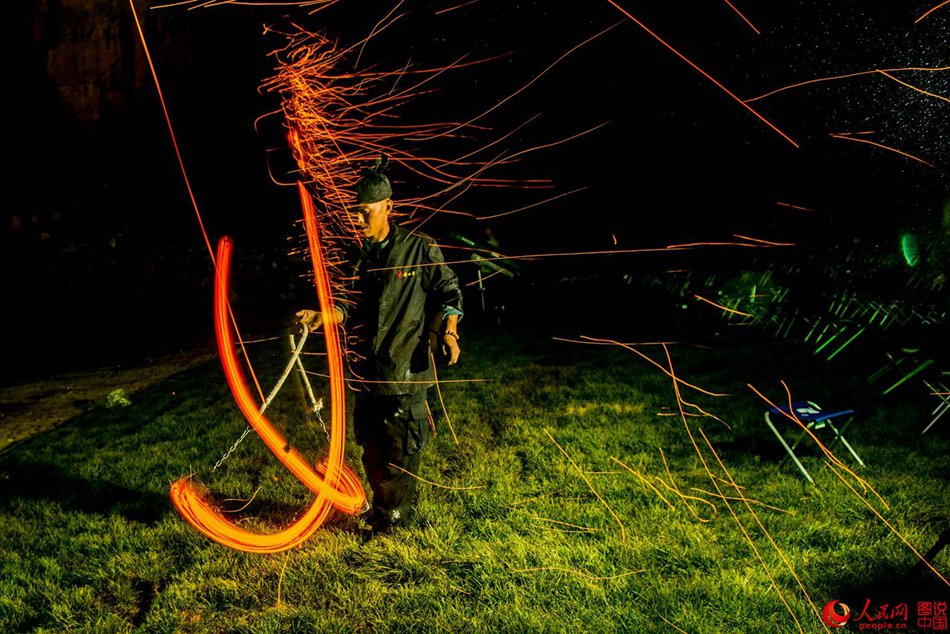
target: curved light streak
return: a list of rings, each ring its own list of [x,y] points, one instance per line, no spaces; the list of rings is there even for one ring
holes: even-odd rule
[[[331,427],[329,455],[316,469],[284,439],[258,407],[247,386],[234,351],[234,343],[228,316],[227,301],[233,240],[224,236],[218,245],[215,287],[215,326],[219,352],[226,378],[239,409],[273,454],[306,486],[317,495],[317,499],[302,517],[287,528],[268,534],[255,533],[238,527],[213,508],[204,492],[198,489],[190,478],[182,478],[171,486],[171,495],[174,505],[185,519],[201,532],[223,545],[246,552],[273,553],[285,550],[301,543],[325,521],[332,506],[345,513],[354,514],[364,505],[365,494],[355,473],[342,463],[345,435],[345,399],[341,349],[338,329],[335,324],[325,324],[323,331],[326,340],[331,400]],[[299,188],[314,266],[316,286],[322,311],[335,310],[326,271],[312,199],[301,184]]]

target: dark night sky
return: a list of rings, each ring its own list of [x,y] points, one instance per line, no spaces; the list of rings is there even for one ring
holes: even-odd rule
[[[555,194],[586,186],[586,191],[491,224],[506,250],[516,253],[613,249],[662,246],[673,242],[727,239],[734,233],[795,242],[815,251],[859,239],[891,244],[907,227],[946,241],[948,228],[940,212],[950,195],[950,103],[907,88],[879,74],[809,85],[750,104],[800,145],[797,149],[607,3],[509,2],[482,0],[439,14],[461,2],[439,2],[405,2],[395,13],[404,15],[363,49],[360,67],[396,68],[442,66],[467,53],[469,60],[508,53],[503,58],[442,76],[404,115],[419,120],[467,120],[517,90],[572,47],[615,23],[615,29],[571,54],[522,93],[480,121],[492,130],[444,149],[449,154],[462,153],[540,114],[533,123],[505,142],[511,152],[561,139],[606,122],[599,131],[549,150],[528,154],[524,161],[498,175],[552,179]],[[30,90],[15,121],[22,122],[4,223],[12,214],[55,225],[50,241],[31,240],[27,231],[2,230],[16,311],[9,327],[29,338],[56,327],[67,313],[77,325],[47,355],[63,366],[116,344],[101,338],[137,323],[155,340],[182,341],[204,332],[211,299],[206,277],[211,270],[153,89],[97,125],[77,126],[68,119],[43,80],[41,62],[33,59],[19,67]],[[239,253],[259,253],[258,263],[279,259],[299,213],[293,189],[274,186],[267,174],[287,161],[278,118],[267,118],[255,129],[254,120],[277,107],[274,97],[257,92],[274,67],[268,52],[282,43],[278,36],[263,34],[265,24],[280,28],[292,21],[351,43],[366,35],[394,5],[344,2],[314,15],[301,7],[168,9],[160,11],[165,36],[150,47],[175,47],[178,32],[193,51],[190,64],[157,68],[187,167],[211,240],[225,233],[236,236]],[[890,3],[796,1],[739,4],[762,34],[756,35],[724,2],[678,3],[654,1],[620,4],[741,98],[800,81],[879,68],[948,66],[950,8],[913,23],[934,1]],[[456,207],[486,215],[535,201],[553,192],[491,190],[469,194]],[[933,94],[950,95],[950,73],[921,71],[894,75]],[[920,156],[936,169],[868,145],[831,138],[830,133],[870,131],[868,138]],[[628,257],[553,264],[549,274],[560,275],[564,268],[637,267],[645,260]],[[246,291],[267,304],[268,282],[280,287],[281,266]],[[397,170],[390,177],[410,188],[419,185]],[[778,200],[815,209],[804,213],[775,205]],[[479,228],[448,221],[432,230]],[[146,36],[159,18],[154,10],[146,20]],[[673,259],[648,266],[677,266]]]

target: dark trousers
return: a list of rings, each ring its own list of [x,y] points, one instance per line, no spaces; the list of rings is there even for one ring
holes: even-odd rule
[[[353,417],[355,439],[363,450],[362,460],[373,496],[373,515],[385,522],[396,524],[403,521],[413,508],[417,497],[416,487],[417,479],[405,471],[417,475],[420,463],[420,453],[430,436],[426,403],[426,391],[403,395],[356,395]]]

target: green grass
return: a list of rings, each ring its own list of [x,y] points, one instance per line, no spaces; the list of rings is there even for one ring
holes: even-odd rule
[[[166,493],[171,482],[192,472],[227,510],[248,507],[234,518],[262,532],[290,522],[313,498],[251,435],[218,471],[210,469],[245,427],[216,363],[199,366],[133,396],[131,407],[93,410],[0,455],[0,631],[167,632],[563,632],[712,632],[784,632],[824,630],[790,571],[744,504],[711,497],[715,489],[678,415],[671,379],[629,351],[559,342],[526,333],[491,334],[467,331],[461,366],[442,370],[441,379],[488,378],[488,382],[446,383],[443,396],[460,444],[455,445],[435,393],[431,394],[439,434],[426,449],[420,476],[446,486],[483,488],[454,491],[423,484],[420,505],[410,525],[364,544],[354,531],[355,521],[338,515],[301,547],[272,557],[233,552],[206,539],[177,516]],[[889,503],[889,510],[869,496],[875,509],[923,554],[950,524],[950,461],[945,427],[921,437],[929,402],[884,400],[865,390],[859,375],[776,346],[771,358],[733,344],[714,351],[682,345],[670,348],[679,377],[728,397],[710,397],[684,388],[682,397],[721,419],[689,417],[690,427],[713,474],[728,479],[697,431],[703,429],[746,496],[759,503],[752,507],[819,609],[834,598],[856,607],[899,600],[912,603],[947,598],[949,588],[928,571],[911,570],[918,557],[808,449],[802,450],[817,485],[807,485],[783,455],[761,418],[766,405],[745,385],[751,383],[774,399],[785,398],[778,380],[784,377],[795,394],[823,402],[854,398],[864,405],[849,437],[869,466],[856,469]],[[305,420],[301,388],[290,381],[270,410],[296,448],[316,456],[326,443],[319,425]],[[260,345],[251,352],[266,386],[274,380],[286,358],[284,350]],[[544,430],[564,448],[617,516],[606,509]],[[669,482],[661,450],[679,490],[694,497],[692,511],[658,479]],[[673,508],[611,458],[616,457],[654,483]],[[944,576],[950,575],[950,557],[944,549],[933,562]],[[348,462],[359,470],[359,449],[349,442]],[[644,348],[654,359],[663,360],[661,348]],[[725,496],[736,490],[717,480]]]

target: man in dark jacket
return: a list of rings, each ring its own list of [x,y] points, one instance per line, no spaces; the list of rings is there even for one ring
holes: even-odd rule
[[[356,262],[350,305],[337,303],[337,314],[328,316],[312,310],[299,311],[296,316],[313,331],[325,322],[345,322],[350,348],[352,384],[357,389],[353,415],[354,435],[363,452],[363,463],[373,496],[367,522],[374,533],[404,521],[417,500],[416,486],[421,452],[430,435],[426,397],[427,389],[434,384],[433,352],[441,348],[451,366],[460,358],[458,320],[462,313],[462,298],[456,274],[445,264],[441,251],[429,236],[407,230],[388,219],[393,207],[390,184],[379,163],[357,185],[356,223],[364,237],[363,246]]]

